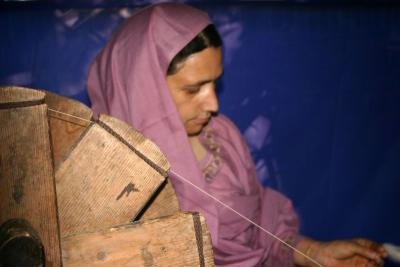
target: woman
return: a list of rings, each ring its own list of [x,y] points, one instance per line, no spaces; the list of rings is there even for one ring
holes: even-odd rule
[[[257,181],[253,162],[238,130],[226,117],[217,114],[218,102],[214,85],[223,72],[221,47],[222,42],[207,14],[188,6],[170,3],[151,6],[138,12],[115,33],[91,66],[88,79],[88,88],[93,110],[106,113],[124,120],[159,145],[172,166],[170,178],[177,194],[182,210],[198,211],[205,215],[212,239],[216,265],[224,266],[314,266],[311,261],[287,248],[232,212],[217,204],[211,199],[181,180],[180,175],[229,205],[247,217],[326,266],[380,266],[385,253],[379,245],[367,240],[338,241],[323,243],[300,236],[298,232],[298,220],[289,200],[277,192],[261,187]]]

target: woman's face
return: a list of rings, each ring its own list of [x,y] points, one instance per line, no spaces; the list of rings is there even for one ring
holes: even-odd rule
[[[218,112],[218,101],[215,88],[216,82],[223,72],[222,57],[221,48],[216,48],[210,47],[191,55],[177,66],[178,71],[174,74],[167,76],[167,82],[172,98],[175,103],[181,120],[189,136],[194,136],[199,134],[209,121],[212,114]]]

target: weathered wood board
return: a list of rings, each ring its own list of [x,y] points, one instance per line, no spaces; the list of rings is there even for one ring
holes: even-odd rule
[[[48,115],[51,133],[52,150],[55,168],[66,158],[74,145],[79,139],[90,123],[93,113],[90,108],[79,102],[47,91],[42,91],[46,94],[45,101],[48,107]]]
[[[147,139],[141,134],[120,121],[107,116],[101,115],[100,117],[100,121],[108,126],[113,128],[117,134],[123,138],[129,143],[133,145],[135,149],[162,168],[161,172],[169,169],[169,164],[158,147],[151,140]],[[147,203],[142,212],[140,219],[152,219],[174,214],[180,210],[180,209],[177,197],[170,181],[167,179],[165,182]]]
[[[57,219],[56,198],[49,131],[47,112],[47,107],[44,103],[44,93],[34,90],[16,87],[0,87],[0,94],[0,212],[0,225],[11,219],[23,219],[29,222],[37,232],[44,246],[46,261],[46,266],[61,266],[60,244]]]
[[[149,200],[144,209],[142,214],[139,215],[138,219],[143,220],[148,219],[152,219],[166,216],[171,215],[181,210],[180,209],[179,203],[174,189],[171,183],[167,178],[165,185],[162,186],[157,194],[154,195],[154,198]]]
[[[118,224],[127,223],[135,219],[165,180],[169,166],[164,156],[153,143],[146,139],[139,133],[124,123],[114,118],[104,115],[97,122],[89,125],[79,141],[67,157],[60,165],[56,171],[56,185],[61,235],[63,236],[90,230],[90,231]]]
[[[105,115],[93,120],[91,110],[79,102],[47,92],[23,88],[5,87],[0,89],[0,136],[2,141],[0,145],[0,226],[12,219],[25,219],[37,233],[44,247],[46,266],[61,266],[61,256],[60,243],[62,247],[69,248],[68,253],[63,255],[64,266],[97,266],[84,258],[68,258],[83,247],[74,241],[76,237],[85,236],[84,232],[106,236],[111,243],[103,242],[110,249],[108,258],[117,260],[105,261],[101,250],[95,254],[102,267],[114,264],[118,266],[213,266],[213,262],[210,238],[203,218],[196,214],[175,214],[180,209],[173,187],[166,178],[169,167],[169,163],[156,145],[123,122]],[[131,253],[133,247],[143,257],[137,264],[120,265],[128,262],[139,254]],[[140,218],[140,222],[124,226],[109,228],[115,225],[121,225]],[[112,251],[114,244],[123,244],[122,249]],[[96,249],[95,244],[89,244],[88,249]],[[133,243],[128,242],[131,237],[135,239]],[[60,242],[60,235],[66,237]]]
[[[210,236],[206,226],[204,218],[197,213],[178,213],[174,215],[152,220],[140,221],[131,224],[119,226],[90,233],[86,233],[64,237],[62,241],[63,267],[110,266],[133,266],[142,267],[161,266],[166,267],[170,266],[177,267],[198,266],[203,267],[214,266]]]
[[[48,113],[51,135],[53,157],[55,169],[67,158],[70,152],[91,123],[93,112],[89,107],[77,101],[46,91],[42,91],[46,94],[45,101],[49,109]],[[156,218],[173,214],[180,210],[179,204],[174,190],[170,182],[167,179],[164,184],[160,188],[148,202],[140,215],[142,219]],[[132,129],[121,122],[116,125],[111,121],[107,122],[107,117],[103,117],[105,124],[109,123],[112,128],[117,129],[118,133],[134,145],[147,156],[153,157],[157,161],[159,158],[160,151],[153,143],[145,139],[140,135],[132,135]],[[162,164],[166,169],[168,163],[163,160]]]

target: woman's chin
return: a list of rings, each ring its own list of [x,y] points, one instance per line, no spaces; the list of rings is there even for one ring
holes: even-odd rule
[[[203,126],[193,127],[189,128],[191,129],[186,129],[187,133],[189,137],[197,136],[201,133],[205,126],[206,125],[201,125]]]

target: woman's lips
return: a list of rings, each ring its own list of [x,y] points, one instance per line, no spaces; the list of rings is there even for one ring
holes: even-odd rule
[[[195,123],[198,124],[205,124],[209,122],[210,118],[211,117],[206,117],[208,118],[199,118],[194,120]]]

